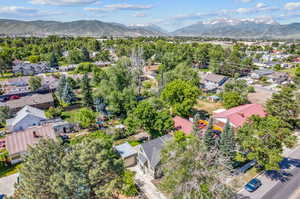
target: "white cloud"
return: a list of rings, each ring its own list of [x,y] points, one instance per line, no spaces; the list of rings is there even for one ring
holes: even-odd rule
[[[38,10],[31,8],[22,7],[12,6],[3,6],[5,7],[0,7],[0,14],[19,14],[30,15],[36,13],[38,13]]]
[[[144,13],[136,13],[132,15],[135,17],[146,17],[146,14]]]
[[[95,3],[99,0],[31,0],[30,2],[33,4],[47,5],[62,6],[68,6],[79,5],[83,5]]]
[[[107,11],[124,10],[143,10],[150,9],[154,6],[150,5],[146,5],[132,4],[113,4],[109,5],[106,5],[102,8],[85,8],[85,10],[90,11]]]
[[[284,6],[285,9],[288,10],[295,10],[300,9],[300,2],[288,2],[290,3],[286,3]]]

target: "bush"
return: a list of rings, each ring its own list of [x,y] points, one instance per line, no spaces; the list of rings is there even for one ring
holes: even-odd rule
[[[83,62],[85,63],[81,63],[76,67],[75,72],[76,73],[84,73],[93,72],[94,69],[98,67],[96,65],[89,62]]]
[[[134,180],[135,173],[131,171],[127,170],[125,170],[123,178],[122,194],[125,194],[123,195],[130,197],[139,195],[137,194],[139,193]]]
[[[63,110],[61,109],[63,108],[57,107],[59,108],[51,107],[45,112],[46,117],[50,119],[56,118],[61,116]]]

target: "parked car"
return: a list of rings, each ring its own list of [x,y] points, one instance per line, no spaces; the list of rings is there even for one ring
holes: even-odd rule
[[[16,95],[12,95],[10,98],[10,100],[13,100],[20,99],[20,96]]]
[[[7,197],[5,195],[0,193],[0,199],[5,199]]]
[[[245,189],[250,192],[253,192],[259,188],[262,184],[260,180],[256,178],[253,179],[245,185]]]

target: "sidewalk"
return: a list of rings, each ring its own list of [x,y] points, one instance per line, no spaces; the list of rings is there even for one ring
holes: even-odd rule
[[[132,171],[136,172],[135,179],[140,188],[145,194],[149,199],[167,199],[157,188],[151,181],[152,180],[151,177],[148,176],[143,174],[137,167],[137,166],[129,168]]]

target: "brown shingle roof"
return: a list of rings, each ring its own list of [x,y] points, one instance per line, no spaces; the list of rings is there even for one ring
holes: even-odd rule
[[[6,137],[6,147],[10,155],[18,154],[19,153],[26,152],[29,146],[33,145],[38,143],[40,139],[44,138],[47,139],[54,139],[56,138],[55,133],[52,127],[52,125],[47,125],[45,126],[41,126],[29,128],[24,131],[21,131],[10,134]]]
[[[51,93],[47,93],[49,94],[36,94],[29,96],[22,97],[19,99],[14,100],[10,100],[4,103],[4,105],[9,107],[9,108],[13,109],[26,106],[26,105],[33,106],[38,104],[51,103],[54,101]]]

